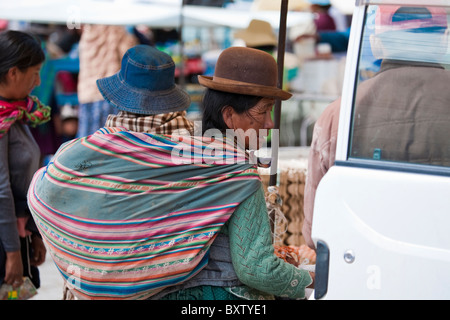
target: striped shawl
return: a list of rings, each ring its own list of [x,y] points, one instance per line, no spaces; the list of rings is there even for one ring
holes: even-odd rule
[[[145,299],[167,287],[180,283],[194,276],[207,264],[209,247],[220,229],[229,218],[237,206],[262,185],[255,166],[248,163],[236,149],[221,143],[227,149],[222,152],[209,139],[198,137],[175,137],[132,132],[116,128],[104,128],[92,135],[70,141],[60,148],[49,165],[37,171],[29,188],[28,201],[32,214],[56,265],[74,295],[80,299]],[[183,164],[180,147],[195,160],[193,164]],[[216,151],[210,153],[213,144]]]

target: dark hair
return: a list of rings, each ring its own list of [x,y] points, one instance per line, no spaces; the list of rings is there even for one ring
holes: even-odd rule
[[[211,89],[208,88],[204,95],[202,105],[203,112],[202,123],[202,133],[209,129],[217,129],[223,132],[227,129],[227,127],[222,116],[222,111],[224,107],[231,106],[239,115],[246,112],[257,104],[264,97],[223,92]]]
[[[24,32],[11,30],[8,30],[0,33],[0,83],[5,82],[6,75],[10,68],[17,67],[21,71],[23,71],[30,67],[40,64],[45,60],[45,55],[41,47],[40,41],[36,38],[29,34]]]

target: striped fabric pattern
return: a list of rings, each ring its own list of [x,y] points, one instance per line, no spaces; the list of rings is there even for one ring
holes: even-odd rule
[[[194,276],[207,264],[209,247],[222,226],[229,218],[237,206],[260,187],[261,183],[256,167],[245,160],[235,148],[222,142],[214,145],[213,140],[199,137],[175,137],[123,131],[119,128],[102,128],[93,135],[71,141],[62,146],[49,165],[37,171],[30,186],[28,200],[32,214],[55,263],[74,295],[80,299],[145,299],[169,286],[177,284]],[[184,161],[180,162],[179,150],[183,150],[196,163],[186,164],[187,157],[181,157]],[[220,151],[218,145],[227,148]],[[175,162],[173,154],[179,155]]]

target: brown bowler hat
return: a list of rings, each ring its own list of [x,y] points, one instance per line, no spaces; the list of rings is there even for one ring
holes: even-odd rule
[[[277,87],[278,67],[274,58],[269,54],[261,50],[244,47],[231,47],[224,50],[220,55],[216,63],[215,72],[213,77],[203,76],[198,76],[199,83],[208,88],[220,91],[241,94],[258,96],[286,100],[290,98],[292,94]]]

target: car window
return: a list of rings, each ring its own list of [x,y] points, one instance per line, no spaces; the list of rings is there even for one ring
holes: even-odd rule
[[[403,7],[396,5],[367,6],[359,58],[355,93],[353,101],[352,125],[349,146],[349,158],[414,163],[450,167],[450,70],[450,62],[448,32],[448,13],[446,9],[435,7]]]

